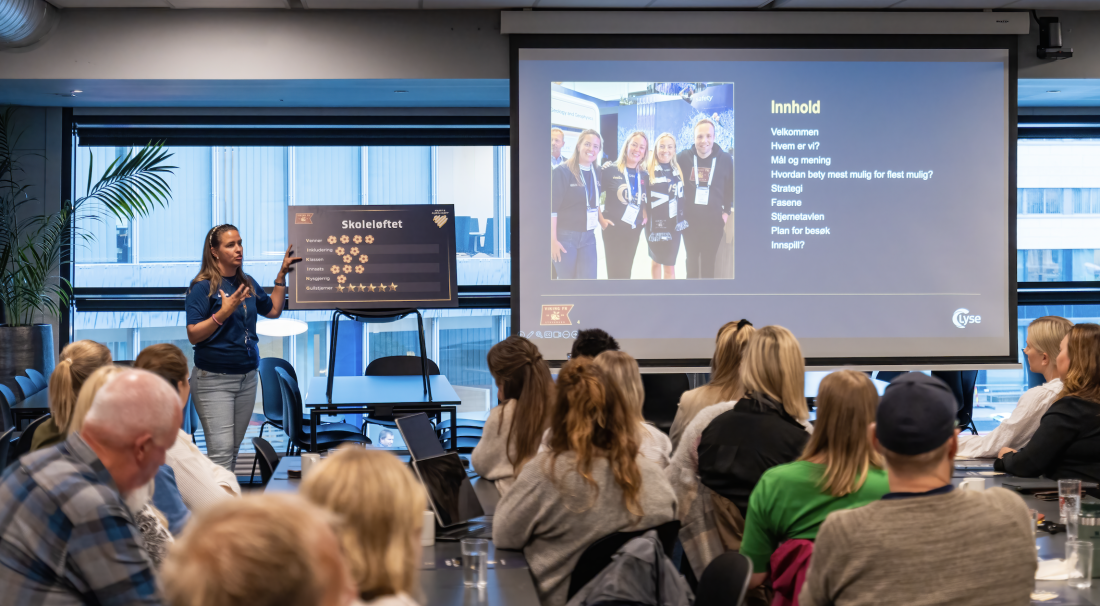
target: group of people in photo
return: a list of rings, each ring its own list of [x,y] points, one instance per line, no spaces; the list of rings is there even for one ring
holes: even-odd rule
[[[631,279],[638,245],[644,234],[653,279],[673,279],[682,240],[686,258],[686,278],[733,278],[733,233],[730,219],[733,212],[734,177],[732,156],[715,143],[716,123],[704,117],[694,124],[694,143],[689,149],[677,150],[676,136],[667,132],[657,135],[652,142],[644,131],[632,131],[623,142],[616,160],[599,165],[604,141],[597,130],[587,129],[579,134],[572,154],[566,158],[561,154],[565,136],[559,128],[551,130],[551,257],[556,279],[597,279],[600,254],[595,233],[600,232],[603,244],[602,256],[607,279]]]

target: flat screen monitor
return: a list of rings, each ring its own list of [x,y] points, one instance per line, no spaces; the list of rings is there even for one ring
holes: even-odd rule
[[[413,466],[427,491],[430,503],[436,515],[439,525],[444,528],[467,522],[485,514],[458,455],[454,453],[447,453],[442,455],[413,461]]]

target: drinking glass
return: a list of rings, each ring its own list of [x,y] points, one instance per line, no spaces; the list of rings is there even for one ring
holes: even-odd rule
[[[1066,535],[1067,533],[1066,541],[1077,541],[1079,536],[1079,526],[1080,516],[1078,511],[1069,510],[1065,517]]]
[[[1031,520],[1031,527],[1036,546],[1037,554],[1039,550],[1038,540],[1037,542],[1038,534],[1039,512],[1035,509],[1028,509]]]
[[[463,539],[461,543],[463,575],[463,582],[465,586],[482,588],[487,586],[488,539]]]
[[[1066,541],[1066,561],[1068,572],[1067,585],[1079,589],[1086,589],[1091,587],[1093,552],[1093,543],[1086,541]]]
[[[1069,511],[1080,512],[1081,482],[1079,479],[1062,479],[1058,481],[1061,523],[1067,524],[1067,515]]]

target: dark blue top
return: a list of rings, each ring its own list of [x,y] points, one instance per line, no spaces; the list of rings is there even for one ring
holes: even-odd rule
[[[196,368],[210,372],[229,374],[245,374],[258,368],[259,362],[258,337],[256,331],[257,314],[268,314],[274,306],[269,295],[249,275],[248,279],[252,284],[253,296],[249,298],[205,340],[194,345],[194,359]],[[221,308],[221,297],[219,293],[209,298],[210,286],[208,279],[191,284],[186,299],[187,325],[193,325],[208,319]],[[223,278],[219,289],[229,295],[236,291],[239,285],[235,278]]]
[[[174,471],[169,465],[161,465],[155,477],[155,488],[152,500],[153,505],[167,518],[170,533],[177,536],[184,528],[191,516],[191,512],[183,501],[176,480]]]

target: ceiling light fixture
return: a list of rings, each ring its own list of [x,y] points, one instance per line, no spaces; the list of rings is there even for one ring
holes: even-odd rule
[[[71,90],[73,91],[69,91],[73,94],[79,94],[83,92],[82,90]]]
[[[1045,92],[1051,94],[1057,94],[1062,92],[1059,90],[1049,90]]]

